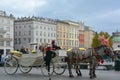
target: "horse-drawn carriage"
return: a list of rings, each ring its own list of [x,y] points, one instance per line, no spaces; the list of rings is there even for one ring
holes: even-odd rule
[[[66,60],[68,65],[69,76],[72,77],[73,77],[72,71],[71,68],[72,70],[72,65],[74,65],[74,67],[76,70],[76,72],[78,76],[82,76],[80,69],[79,64],[80,63],[84,61],[84,62],[88,62],[90,67],[90,73],[89,71],[90,78],[94,78],[96,77],[95,70],[96,66],[100,63],[103,63],[104,61],[104,59],[109,58],[114,58],[114,55],[112,50],[109,45],[108,40],[109,39],[104,39],[104,37],[100,37],[101,44],[102,45],[94,48],[89,48],[84,51],[79,49],[80,48],[75,48],[67,51],[67,54],[65,50],[56,50],[56,54],[57,56],[52,59],[50,67],[53,70],[49,70],[51,71],[50,74],[53,74],[55,72],[57,74],[63,74],[66,68],[66,64],[63,59],[67,56]],[[45,75],[48,71],[44,71],[47,70],[45,66],[44,55],[40,55],[43,53],[36,54],[38,53],[34,54],[22,55],[22,58],[18,58],[12,54],[11,56],[6,59],[4,69],[5,67],[5,72],[8,74],[15,74],[19,67],[21,72],[22,71],[23,73],[27,73],[31,71],[32,67],[40,66],[39,67],[41,68],[41,72]],[[29,56],[33,56],[31,57]],[[28,61],[27,59],[28,57]],[[31,63],[30,61],[31,59]],[[10,67],[10,71],[9,69]],[[33,57],[34,56],[34,59]],[[12,70],[13,69],[15,70]],[[11,71],[13,72],[10,72]]]
[[[6,55],[6,57],[4,65],[4,69],[7,74],[15,74],[17,72],[18,68],[19,68],[22,73],[29,73],[32,69],[34,67],[39,67],[41,69],[41,73],[44,75],[48,75],[48,72],[46,68],[46,64],[45,64],[43,52],[37,53],[39,52],[33,53],[35,54],[31,53],[27,54],[22,54],[21,52],[17,51],[11,51],[10,54]],[[58,50],[54,51],[56,52],[56,57],[53,58],[50,65],[50,74],[53,75],[51,74],[55,73],[60,75],[63,74],[66,68],[66,63],[64,61],[64,57],[67,56],[66,51],[64,50]],[[33,44],[36,45],[38,44]]]

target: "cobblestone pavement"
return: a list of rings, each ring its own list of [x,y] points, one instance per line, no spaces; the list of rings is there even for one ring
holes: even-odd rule
[[[97,78],[93,79],[89,79],[89,75],[87,74],[89,74],[89,70],[81,70],[82,74],[82,77],[76,76],[76,74],[74,70],[73,69],[74,78],[69,78],[68,75],[68,71],[67,69],[63,75],[56,75],[54,74],[51,79],[52,80],[120,80],[120,71],[116,71],[112,70],[108,71],[98,70],[96,70]],[[27,74],[24,74],[22,73],[18,70],[16,74],[12,75],[8,75],[4,72],[4,68],[2,67],[0,67],[0,80],[49,80],[49,77],[46,77],[42,75],[40,69],[35,68],[31,70],[31,72]]]

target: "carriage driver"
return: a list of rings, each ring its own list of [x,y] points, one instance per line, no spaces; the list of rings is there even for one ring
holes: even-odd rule
[[[52,40],[51,44],[53,49],[57,50],[62,48],[59,47],[59,45],[58,47],[55,40]]]
[[[46,63],[46,66],[48,70],[49,73],[50,71],[50,65],[51,59],[55,57],[56,55],[57,54],[53,51],[52,50],[51,46],[49,44],[46,49],[46,55],[44,59]]]

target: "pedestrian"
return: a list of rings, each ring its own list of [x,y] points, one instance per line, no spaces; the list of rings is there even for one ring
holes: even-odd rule
[[[20,52],[24,53],[22,54],[27,54],[26,49],[25,51],[25,47],[22,47],[20,50]]]
[[[27,48],[25,48],[26,54],[29,54],[29,49]]]

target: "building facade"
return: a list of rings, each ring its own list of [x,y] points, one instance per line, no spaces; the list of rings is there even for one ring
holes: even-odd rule
[[[68,32],[69,24],[68,23],[63,21],[57,20],[56,23],[57,29],[56,27],[57,31],[56,29],[57,37],[56,35],[58,45],[62,48],[65,49],[67,49],[69,46],[68,42],[68,38],[69,30]]]
[[[24,46],[24,47],[28,47],[29,45],[29,43],[47,43],[51,44],[51,41],[54,40],[56,41],[58,46],[59,46],[63,49],[69,49],[73,47],[77,47],[90,48],[91,46],[93,36],[93,32],[92,28],[88,27],[89,26],[85,27],[85,25],[83,23],[79,22],[67,21],[55,20],[47,18],[38,17],[34,17],[34,16],[32,17],[27,17],[19,18],[15,20],[14,37],[15,35],[14,41],[15,39],[14,43],[15,47],[13,48],[18,49],[19,49]]]
[[[14,29],[15,35],[15,44],[14,42],[15,46],[15,49],[19,49],[24,46],[25,47],[29,47],[29,43],[39,43],[39,44],[43,43],[47,43],[51,44],[52,39],[53,40],[56,40],[56,22],[53,20],[48,18],[36,17],[32,16],[34,17],[27,17],[27,18],[25,17],[16,19],[15,22],[15,31]]]
[[[84,41],[85,39],[84,43],[84,47],[87,48],[91,48],[92,40],[94,36],[94,32],[95,33],[92,28],[93,27],[85,26],[84,29]]]
[[[12,14],[11,14],[8,16],[5,11],[0,11],[0,53],[5,54],[10,51],[13,50],[14,44],[14,18]]]
[[[113,43],[113,49],[116,50],[120,50],[120,32],[117,31],[112,33]]]
[[[85,39],[84,36],[85,38],[84,33],[84,25],[85,27],[84,23],[80,22],[79,25],[79,37],[78,35],[79,43],[79,47],[84,48],[84,43]]]
[[[59,20],[55,23],[57,23],[57,35],[58,45],[59,45],[64,49],[69,49],[73,47],[79,47],[80,46],[79,42],[79,38],[80,24],[76,22],[70,21],[61,21]]]

